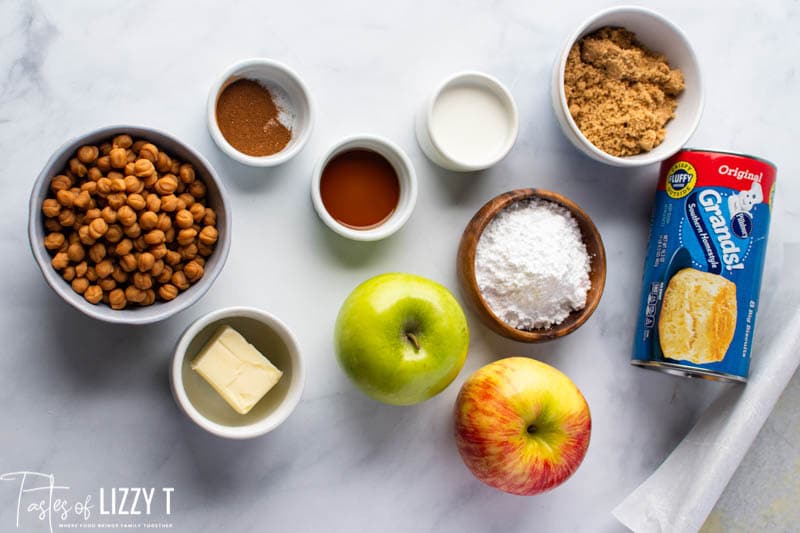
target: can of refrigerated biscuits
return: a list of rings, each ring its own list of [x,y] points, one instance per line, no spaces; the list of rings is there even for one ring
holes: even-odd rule
[[[678,375],[724,381],[745,382],[747,379],[776,180],[776,166],[763,159],[738,153],[685,149],[662,163],[652,216],[650,236],[644,269],[641,302],[634,342],[632,364]]]

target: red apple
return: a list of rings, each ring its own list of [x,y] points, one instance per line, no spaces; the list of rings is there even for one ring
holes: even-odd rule
[[[579,390],[567,376],[550,365],[525,357],[511,357],[491,363],[473,373],[462,386],[455,405],[455,433],[459,452],[466,465],[478,479],[490,486],[516,495],[534,495],[551,489],[562,483],[577,470],[587,451],[591,430],[591,418],[588,404]]]

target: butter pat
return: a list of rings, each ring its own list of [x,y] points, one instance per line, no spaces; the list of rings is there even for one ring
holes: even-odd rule
[[[238,413],[247,414],[263,396],[277,384],[283,373],[278,369],[237,331],[233,328],[227,325],[220,328],[207,343],[191,363],[192,369],[205,379],[226,402]]]

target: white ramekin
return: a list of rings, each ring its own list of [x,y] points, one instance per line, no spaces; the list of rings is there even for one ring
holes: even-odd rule
[[[373,135],[356,135],[346,138],[333,145],[318,162],[314,170],[311,185],[311,196],[315,210],[324,223],[335,232],[350,239],[360,241],[374,241],[386,238],[398,231],[410,217],[415,207],[417,196],[417,178],[411,161],[401,148],[387,139]],[[384,222],[376,227],[363,230],[348,227],[335,220],[328,212],[323,203],[320,192],[320,184],[322,173],[326,165],[338,154],[355,149],[371,150],[383,156],[393,167],[399,180],[400,194],[397,207],[392,215]]]
[[[679,28],[661,15],[651,10],[635,6],[619,6],[603,10],[583,22],[569,37],[554,64],[551,79],[551,101],[557,120],[566,137],[581,151],[595,160],[618,167],[638,167],[662,161],[673,155],[684,146],[696,129],[702,114],[704,97],[699,65],[695,54],[687,38]],[[593,145],[581,132],[570,114],[564,88],[564,74],[567,58],[574,43],[584,36],[605,26],[622,27],[635,33],[638,40],[647,47],[665,55],[671,67],[681,69],[685,80],[685,90],[679,97],[674,119],[667,124],[667,133],[663,142],[652,150],[635,156],[621,157],[612,156]]]
[[[266,58],[253,58],[242,60],[228,67],[211,87],[207,105],[207,119],[210,135],[220,149],[234,160],[250,166],[267,167],[278,165],[288,161],[300,151],[308,139],[312,130],[314,118],[314,112],[312,100],[309,90],[297,73],[282,63]],[[217,122],[216,107],[219,94],[231,83],[240,79],[249,79],[269,85],[276,85],[283,90],[290,101],[296,116],[292,128],[292,138],[286,147],[278,153],[267,156],[251,156],[237,150],[224,138]]]
[[[272,431],[288,418],[301,399],[305,381],[305,364],[296,338],[285,324],[273,315],[258,309],[246,307],[231,307],[218,310],[200,317],[186,329],[177,344],[170,369],[170,379],[172,392],[177,405],[192,421],[205,430],[217,436],[233,439],[244,439],[256,437]],[[184,373],[194,373],[189,364],[218,326],[227,324],[239,330],[244,322],[249,329],[240,332],[269,358],[277,341],[286,352],[285,362],[271,361],[285,373],[281,380],[289,379],[288,385],[280,389],[281,382],[260,401],[265,401],[271,393],[283,394],[269,410],[255,414],[259,407],[258,403],[248,415],[240,415],[225,405],[224,415],[230,418],[230,423],[223,423],[202,413],[195,404],[200,395],[218,395],[208,384],[199,382],[202,377],[191,375],[195,389],[191,394],[187,393],[187,384],[184,380]]]
[[[474,71],[467,71],[454,74],[442,82],[434,93],[424,103],[416,117],[416,134],[418,142],[421,148],[431,161],[446,169],[455,171],[466,172],[484,170],[496,164],[506,156],[513,146],[517,139],[519,127],[519,114],[514,100],[509,90],[497,79],[487,74]],[[507,138],[501,150],[491,158],[484,161],[475,162],[460,161],[447,154],[441,147],[432,133],[431,124],[434,106],[437,100],[444,90],[454,86],[464,84],[479,86],[490,91],[498,97],[507,109],[512,122]]]

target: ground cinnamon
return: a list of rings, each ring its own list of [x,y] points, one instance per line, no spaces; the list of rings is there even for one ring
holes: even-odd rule
[[[223,136],[236,150],[251,156],[265,156],[272,155],[283,150],[292,138],[291,130],[279,120],[280,111],[270,90],[255,81],[242,79],[229,84],[222,92],[217,101],[216,109],[217,121]]]

